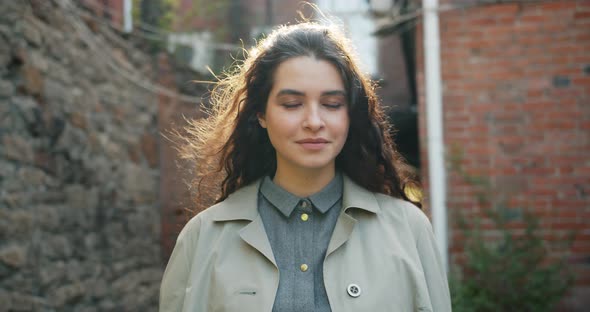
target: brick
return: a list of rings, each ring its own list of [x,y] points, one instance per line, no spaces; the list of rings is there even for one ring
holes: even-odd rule
[[[521,23],[530,23],[537,24],[546,23],[553,20],[553,17],[546,15],[540,14],[537,14],[533,15],[524,15],[522,16],[517,20]]]
[[[502,25],[497,25],[493,27],[490,27],[486,29],[486,33],[487,37],[495,41],[499,40],[503,37],[513,37],[515,31],[518,31],[518,28],[513,26],[510,24],[500,24]]]
[[[548,11],[554,13],[556,12],[554,11],[567,10],[575,10],[576,8],[576,1],[550,1],[552,2],[540,3],[539,5],[541,10],[544,11]]]
[[[497,16],[507,15],[510,16],[514,15],[520,11],[519,6],[518,4],[501,4],[499,5],[492,5],[490,6],[485,8],[485,10],[477,10],[481,13],[486,15]]]
[[[590,76],[587,76],[583,77],[576,77],[572,79],[572,84],[575,86],[581,86],[590,87]]]
[[[571,250],[573,253],[590,254],[590,244],[586,243],[576,243],[572,246]],[[589,280],[590,282],[590,279],[588,279]]]

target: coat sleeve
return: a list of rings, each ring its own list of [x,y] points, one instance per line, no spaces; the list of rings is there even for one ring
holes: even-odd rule
[[[442,260],[441,254],[436,244],[435,239],[430,222],[424,214],[421,212],[416,225],[418,227],[417,240],[417,248],[425,278],[433,310],[434,312],[443,311],[452,311],[447,275]]]
[[[190,273],[190,258],[196,246],[193,242],[196,242],[200,227],[200,223],[198,219],[194,218],[183,228],[178,237],[174,248],[165,270],[160,288],[159,309],[160,312],[174,312],[183,311],[183,307],[188,280]]]

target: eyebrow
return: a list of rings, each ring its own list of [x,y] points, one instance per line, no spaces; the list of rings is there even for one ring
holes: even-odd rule
[[[305,93],[301,91],[290,89],[281,89],[277,94],[277,96],[288,95],[305,96]],[[328,91],[322,92],[321,96],[346,96],[346,92],[341,90],[332,90]]]

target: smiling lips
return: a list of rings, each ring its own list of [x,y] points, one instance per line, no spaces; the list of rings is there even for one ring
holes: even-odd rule
[[[313,139],[312,138],[308,139],[304,139],[296,141],[296,143],[300,144],[304,149],[311,150],[318,150],[322,149],[329,143],[331,143],[327,140],[322,138]]]

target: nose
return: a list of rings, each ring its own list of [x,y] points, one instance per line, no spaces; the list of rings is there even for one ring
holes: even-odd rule
[[[305,116],[303,122],[303,127],[312,131],[317,131],[323,128],[324,126],[324,122],[320,113],[319,109],[319,105],[311,105],[311,106],[307,108],[305,112]]]

